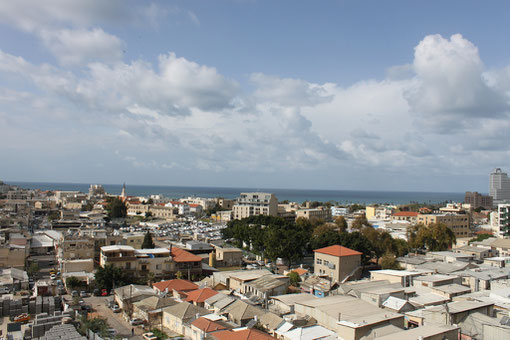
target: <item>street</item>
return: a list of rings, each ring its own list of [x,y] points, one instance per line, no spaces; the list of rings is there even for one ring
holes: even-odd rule
[[[92,317],[96,316],[101,317],[106,319],[111,328],[113,328],[117,331],[117,335],[122,338],[126,338],[138,340],[138,339],[142,340],[144,338],[141,336],[145,331],[139,326],[132,326],[122,317],[123,313],[114,313],[111,309],[107,307],[105,303],[107,297],[101,297],[92,296],[82,299],[93,308]],[[135,336],[131,336],[131,331],[134,327],[135,332]]]

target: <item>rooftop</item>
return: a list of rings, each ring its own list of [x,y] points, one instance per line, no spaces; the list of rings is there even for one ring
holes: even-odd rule
[[[333,245],[331,246],[322,248],[314,250],[314,252],[340,257],[346,256],[361,255],[362,255],[362,253],[339,245]]]

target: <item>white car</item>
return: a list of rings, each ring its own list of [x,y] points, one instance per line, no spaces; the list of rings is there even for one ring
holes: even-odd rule
[[[150,332],[143,334],[143,338],[147,340],[156,340],[158,339],[157,336],[154,335],[154,333]]]
[[[57,276],[55,274],[51,274],[50,277],[51,280],[56,280]]]

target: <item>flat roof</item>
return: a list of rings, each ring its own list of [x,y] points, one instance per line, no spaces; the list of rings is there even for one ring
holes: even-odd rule
[[[404,340],[413,339],[426,338],[452,331],[461,329],[457,326],[444,325],[436,324],[428,324],[422,326],[406,330],[402,330],[401,332],[397,332],[381,337],[377,337],[377,339],[384,340]]]
[[[132,246],[124,245],[112,245],[108,246],[105,246],[101,247],[101,250],[103,251],[107,251],[124,250],[130,250],[134,251],[135,250]]]

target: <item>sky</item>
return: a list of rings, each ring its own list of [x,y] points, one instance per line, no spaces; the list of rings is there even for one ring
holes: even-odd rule
[[[0,1],[0,6],[0,179],[7,181],[30,181],[82,183],[121,183],[154,185],[462,192],[467,191],[488,192],[488,175],[496,166],[510,172],[510,51],[509,1],[288,1],[224,0],[212,1],[33,0]]]

